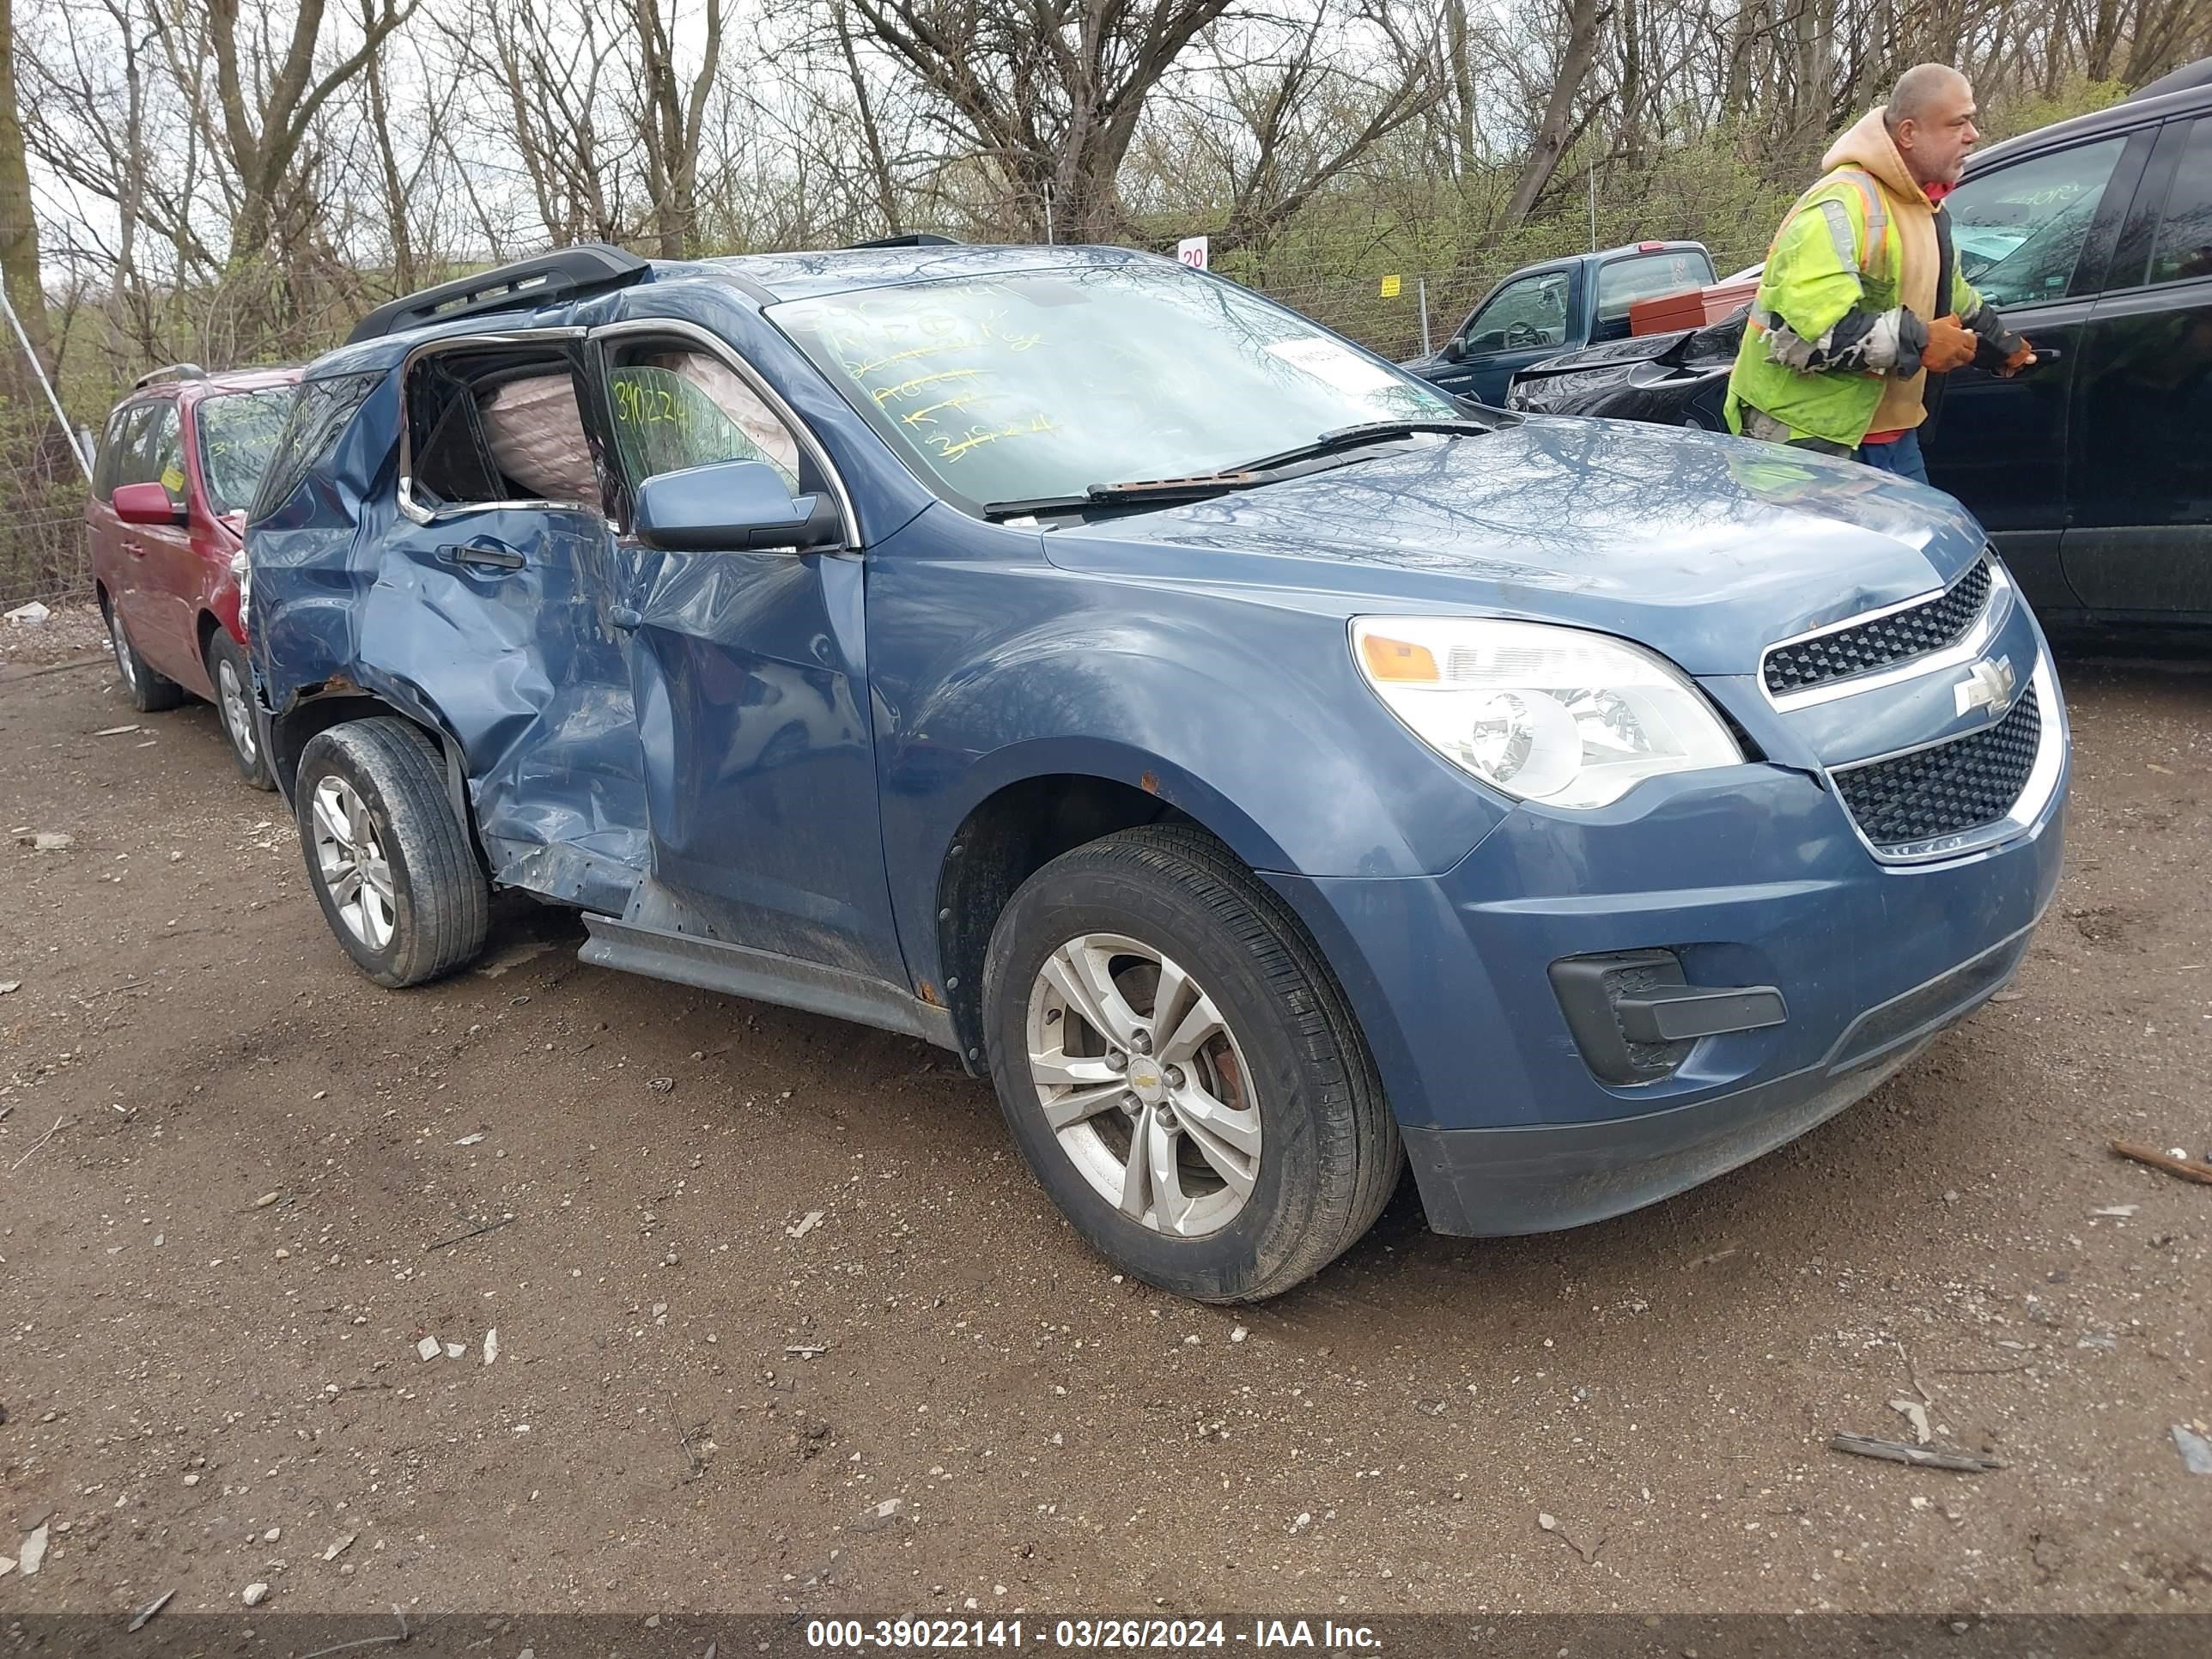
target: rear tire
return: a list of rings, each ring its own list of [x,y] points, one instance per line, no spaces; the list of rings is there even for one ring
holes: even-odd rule
[[[1208,1303],[1255,1301],[1286,1291],[1322,1268],[1366,1232],[1391,1196],[1402,1166],[1401,1141],[1355,1019],[1333,976],[1288,908],[1203,831],[1164,824],[1129,830],[1076,849],[1042,868],[1014,894],[994,931],[981,997],[992,1075],[1012,1133],[1029,1167],[1078,1232],[1116,1266],[1165,1291]]]
[[[245,653],[230,635],[218,625],[210,639],[206,653],[206,665],[218,718],[241,776],[254,788],[270,792],[276,785],[267,762],[252,686],[252,678]]]
[[[118,610],[111,601],[103,599],[102,607],[108,627],[112,650],[126,696],[137,711],[149,713],[167,711],[179,706],[186,696],[182,687],[148,665],[131,641],[127,627]]]
[[[299,765],[295,791],[296,813],[308,876],[330,928],[362,971],[377,982],[394,988],[418,984],[450,974],[479,955],[489,928],[489,890],[469,836],[448,803],[441,752],[419,728],[397,717],[378,717],[331,726],[309,740]]]

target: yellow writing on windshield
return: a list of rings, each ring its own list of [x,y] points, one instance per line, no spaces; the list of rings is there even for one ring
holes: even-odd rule
[[[890,386],[872,389],[871,394],[879,405],[894,398],[912,395],[921,388],[939,382],[975,377],[984,371],[970,368],[943,371],[932,374],[915,377]]]
[[[936,447],[938,458],[949,463],[957,461],[975,448],[1007,438],[1049,433],[1059,429],[1048,416],[1038,414],[1026,422],[1018,422],[1001,427],[972,427],[957,440],[952,434],[932,434],[928,441]]]
[[[963,410],[980,399],[982,394],[970,392],[957,398],[944,399],[901,416],[902,422],[909,425],[935,425],[935,421],[932,417],[936,412],[945,410]]]
[[[856,377],[867,375],[901,362],[964,349],[968,343],[955,341],[936,344],[915,347],[863,363],[846,365],[848,372]]]

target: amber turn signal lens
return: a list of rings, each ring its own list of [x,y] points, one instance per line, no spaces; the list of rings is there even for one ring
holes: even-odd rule
[[[1375,680],[1395,682],[1437,682],[1440,677],[1433,653],[1426,647],[1369,633],[1361,641],[1368,672]]]

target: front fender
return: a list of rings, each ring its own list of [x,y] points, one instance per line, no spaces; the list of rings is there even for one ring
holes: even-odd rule
[[[1505,807],[1409,734],[1367,687],[1352,663],[1340,601],[1307,604],[1276,590],[1189,586],[1056,568],[1041,557],[1036,538],[932,509],[870,558],[868,632],[887,867],[908,963],[924,979],[943,860],[967,815],[1010,783],[1050,776],[1103,777],[1154,794],[1214,833],[1254,870],[1304,876],[1408,877],[1450,868],[1496,826]]]

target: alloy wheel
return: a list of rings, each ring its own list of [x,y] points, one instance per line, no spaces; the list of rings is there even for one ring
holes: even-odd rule
[[[372,816],[360,794],[342,778],[330,775],[316,784],[313,797],[313,830],[317,866],[342,921],[370,950],[381,951],[390,943],[396,927],[396,890],[389,859]]]
[[[258,759],[258,748],[252,708],[240,677],[234,662],[225,657],[217,665],[216,683],[222,717],[231,741],[242,761],[251,767]]]
[[[119,614],[111,610],[108,621],[112,653],[126,687],[135,692],[137,688],[137,672],[133,653],[126,639]]]
[[[1162,951],[1126,936],[1091,933],[1066,942],[1046,959],[1030,989],[1027,1017],[1028,1060],[1038,1103],[1061,1149],[1091,1187],[1130,1220],[1170,1237],[1194,1237],[1219,1231],[1241,1212],[1256,1185],[1261,1154],[1261,1122],[1255,1086],[1234,1034],[1205,988]]]

